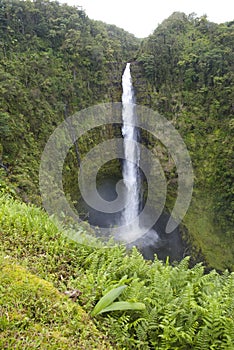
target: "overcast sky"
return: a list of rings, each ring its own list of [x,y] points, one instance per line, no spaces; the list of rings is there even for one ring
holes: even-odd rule
[[[185,12],[187,15],[194,12],[199,16],[206,14],[208,16],[208,20],[218,23],[234,20],[234,0],[140,0],[113,0],[59,0],[59,2],[78,6],[82,6],[88,16],[93,19],[100,20],[110,24],[114,24],[134,34],[140,38],[148,36],[157,26],[160,23],[174,12],[177,11]]]

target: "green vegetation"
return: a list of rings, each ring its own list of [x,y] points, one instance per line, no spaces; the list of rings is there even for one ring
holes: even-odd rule
[[[142,303],[130,302],[122,301],[118,302],[114,302],[114,301],[123,291],[123,290],[128,286],[124,285],[122,286],[116,287],[112,289],[105,294],[104,295],[95,306],[94,310],[92,311],[92,315],[94,316],[102,313],[111,311],[134,310],[144,310],[146,306]]]
[[[40,0],[30,1],[12,0],[0,0],[0,152],[0,161],[8,170],[8,179],[15,184],[23,200],[40,203],[38,187],[38,171],[41,153],[50,135],[59,124],[67,117],[78,111],[101,102],[121,101],[121,77],[125,62],[133,56],[138,46],[138,40],[132,35],[112,25],[107,25],[101,22],[90,20],[82,9],[60,4],[56,1]],[[69,183],[73,182],[74,163],[77,163],[75,150],[72,149],[69,166],[71,174],[68,180],[68,192]],[[93,135],[78,144],[81,155],[85,151],[89,142],[93,143],[95,139]],[[4,176],[5,172],[0,175]]]
[[[112,349],[105,336],[98,331],[90,318],[78,304],[73,302],[60,292],[50,283],[43,280],[28,272],[28,270],[18,265],[14,259],[8,256],[1,255],[0,260],[1,269],[0,276],[0,328],[1,332],[0,337],[0,345],[1,349],[88,349]]]
[[[233,65],[234,27],[233,22],[218,25],[207,20],[205,16],[198,18],[194,15],[187,16],[182,13],[175,13],[160,24],[153,34],[142,42],[138,59],[138,63],[132,66],[132,71],[136,88],[137,102],[148,106],[158,111],[173,123],[183,137],[191,156],[195,173],[195,182],[193,202],[187,215],[184,220],[184,224],[189,230],[189,235],[193,245],[202,252],[208,265],[220,269],[233,268],[234,261],[233,230],[234,224],[233,149],[233,100],[234,96],[233,83]],[[168,182],[173,184],[170,189],[171,198],[175,198],[177,189],[175,185],[176,177],[172,178],[173,172],[169,173]]]
[[[232,162],[233,146],[233,72],[232,68],[233,56],[233,22],[219,25],[208,22],[205,17],[197,18],[193,15],[187,16],[177,12],[162,23],[150,37],[141,42],[132,35],[117,27],[89,19],[80,7],[76,8],[46,0],[26,1],[16,0],[12,1],[0,0],[0,142],[0,186],[26,201],[41,204],[38,186],[38,177],[40,157],[49,136],[62,121],[73,113],[100,102],[121,101],[121,76],[126,61],[135,60],[132,70],[138,103],[147,105],[171,119],[183,138],[191,155],[195,172],[195,182],[193,203],[183,223],[188,230],[187,238],[194,249],[194,260],[198,259],[196,252],[201,252],[207,265],[222,270],[226,268],[233,269],[233,166]],[[68,199],[86,218],[87,214],[79,201],[80,196],[77,180],[77,164],[84,154],[101,140],[119,135],[119,130],[115,125],[90,131],[87,135],[78,140],[67,156],[64,168],[64,188]],[[176,171],[171,158],[162,151],[162,162],[169,186],[168,210],[176,199]],[[105,176],[120,176],[120,161],[115,160],[102,167],[97,181],[102,181]],[[143,135],[143,143],[153,145],[150,135]]]
[[[233,269],[233,166],[231,159],[233,152],[233,22],[218,25],[207,21],[206,17],[197,18],[176,13],[162,23],[149,38],[141,41],[118,27],[89,19],[82,9],[47,0],[0,0],[0,240],[0,349],[140,349],[177,350],[202,349],[232,350],[234,341],[234,274],[229,271]],[[208,273],[200,262],[191,269],[188,257],[178,263],[162,262],[155,257],[155,262],[146,261],[134,247],[130,252],[125,246],[97,243],[88,224],[69,225],[69,218],[64,217],[64,227],[59,226],[39,207],[41,203],[38,185],[38,176],[40,157],[49,136],[64,119],[76,112],[101,102],[121,101],[121,77],[126,61],[133,61],[132,70],[138,103],[147,105],[165,115],[180,132],[191,154],[195,172],[194,197],[181,229],[192,247],[192,262],[201,253],[206,266],[224,271],[221,275],[214,270]],[[87,132],[68,153],[64,168],[64,187],[68,198],[75,206],[80,191],[76,187],[77,163],[98,141],[119,135],[119,129],[115,124]],[[176,170],[168,154],[157,143],[157,148],[169,185],[168,210],[176,197]],[[120,161],[114,160],[104,165],[98,175],[98,182],[107,174],[117,176],[120,171]],[[142,132],[143,143],[152,148],[156,142],[149,134]]]
[[[1,288],[1,334],[0,339],[3,348],[10,349],[14,346],[29,348],[35,345],[39,348],[54,349],[57,345],[61,349],[78,346],[80,348],[111,349],[110,342],[114,349],[217,349],[232,349],[234,338],[234,301],[233,297],[234,273],[225,272],[222,276],[215,271],[205,274],[201,263],[189,270],[187,258],[174,267],[168,263],[164,264],[156,258],[154,262],[146,262],[135,248],[131,253],[122,246],[94,248],[68,240],[65,236],[41,209],[18,202],[3,194],[0,201],[0,227],[2,247],[0,262],[2,266],[0,274]],[[125,310],[120,307],[116,310],[101,314],[92,319],[89,315],[118,298],[131,303],[145,303],[145,308]],[[79,291],[73,303],[61,294],[67,291]]]

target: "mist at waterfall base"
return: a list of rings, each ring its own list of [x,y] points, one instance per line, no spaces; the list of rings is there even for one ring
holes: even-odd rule
[[[170,216],[170,213],[163,212],[153,227],[144,235],[135,241],[125,244],[129,248],[136,246],[146,260],[153,260],[155,253],[159,259],[165,261],[168,256],[170,257],[170,261],[180,261],[184,256],[184,252],[186,248],[182,240],[179,228],[176,228],[172,233],[168,234],[165,233],[166,226]],[[120,224],[123,212],[107,213],[102,212],[90,207],[86,203],[82,203],[88,213],[87,221],[94,227],[103,227],[110,228]],[[117,198],[116,185],[120,179],[111,177],[105,177],[97,186],[97,190],[101,197],[107,201],[113,201]],[[140,203],[140,207],[145,204]],[[140,177],[144,177],[142,173]],[[153,210],[152,211],[152,215],[154,215]],[[139,223],[143,225],[145,223]]]
[[[84,203],[85,208],[88,212],[88,220],[91,225],[96,226],[109,228],[117,226],[123,226],[123,230],[117,240],[125,242],[126,246],[130,248],[135,245],[145,258],[153,260],[156,253],[158,258],[164,260],[169,256],[171,260],[181,260],[185,249],[178,228],[170,234],[165,234],[166,225],[169,219],[170,215],[163,212],[153,227],[146,229],[144,235],[140,235],[141,229],[144,229],[144,222],[140,222],[139,215],[144,206],[142,192],[142,180],[147,180],[139,167],[140,159],[140,150],[138,145],[140,141],[138,129],[133,125],[137,116],[134,110],[135,100],[131,77],[130,64],[128,63],[124,71],[122,78],[122,86],[123,90],[122,97],[122,119],[123,123],[122,128],[124,159],[121,160],[123,181],[124,187],[123,191],[124,197],[124,210],[113,213],[107,213],[99,211],[90,207]],[[120,179],[105,178],[97,186],[97,190],[102,198],[109,202],[113,201],[117,198],[116,185]]]

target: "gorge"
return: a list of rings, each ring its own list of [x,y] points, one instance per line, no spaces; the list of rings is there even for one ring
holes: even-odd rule
[[[122,349],[221,350],[234,349],[234,301],[233,294],[234,278],[233,151],[234,21],[218,24],[208,21],[206,17],[176,12],[159,24],[150,36],[142,40],[118,27],[90,19],[81,7],[73,7],[50,0],[0,0],[0,296],[0,348],[7,350],[18,349],[52,349],[71,350],[84,349],[113,350]],[[188,175],[191,171],[191,158],[193,166],[194,184],[190,206],[182,220],[178,208],[186,209],[191,187]],[[176,141],[178,134],[190,158],[183,157],[180,146]],[[86,192],[84,198],[79,179],[82,168]]]
[[[89,19],[84,11],[51,1],[25,1],[15,0],[13,4],[3,0],[0,13],[2,19],[0,56],[1,90],[0,154],[1,160],[1,187],[15,196],[40,206],[41,202],[38,184],[38,176],[41,153],[50,135],[66,116],[96,104],[121,101],[122,92],[121,79],[127,62],[131,62],[131,74],[137,104],[150,107],[165,116],[179,131],[191,155],[195,173],[195,190],[190,208],[181,227],[183,236],[192,248],[190,254],[195,261],[203,260],[207,265],[221,270],[233,267],[233,166],[232,162],[233,104],[232,74],[233,50],[233,22],[218,24],[209,22],[205,17],[175,13],[160,24],[148,38],[140,40],[119,28]],[[177,173],[172,160],[163,147],[149,134],[141,132],[142,143],[150,149],[155,147],[168,184],[166,211],[170,212],[177,194]],[[80,199],[77,185],[77,164],[76,149],[71,149],[64,167],[64,190],[72,205],[76,206]],[[81,159],[102,137],[109,138],[122,137],[121,126],[109,125],[104,129],[95,129],[77,142]],[[109,163],[101,169],[98,180],[100,188],[112,198],[116,196],[116,190],[110,191],[122,176],[121,164],[118,160]],[[99,214],[96,223],[112,220]],[[164,229],[155,228],[159,235]]]
[[[122,141],[119,147],[123,147],[123,154],[120,161],[122,175],[111,174],[110,167],[104,177],[100,178],[97,184],[97,190],[100,195],[111,206],[117,195],[121,197],[123,209],[120,211],[108,213],[101,209],[101,202],[98,207],[96,189],[89,190],[88,201],[95,203],[95,208],[91,205],[87,204],[84,198],[78,203],[78,211],[85,211],[87,219],[94,229],[97,227],[97,235],[101,237],[106,235],[109,230],[108,237],[114,237],[115,240],[123,242],[130,248],[136,246],[142,253],[145,258],[153,260],[156,253],[160,259],[166,260],[169,255],[171,261],[180,260],[184,257],[184,253],[188,251],[186,244],[182,239],[180,230],[177,226],[170,234],[166,234],[166,226],[170,218],[170,213],[164,210],[158,216],[157,211],[164,208],[155,209],[153,202],[156,202],[161,190],[160,185],[161,182],[157,175],[158,170],[155,168],[155,174],[149,175],[151,180],[147,179],[147,168],[150,166],[143,166],[144,170],[140,168],[143,164],[148,163],[153,159],[147,159],[141,160],[141,131],[137,126],[137,111],[142,113],[135,103],[134,90],[132,83],[130,63],[127,63],[122,76],[122,102],[121,106],[117,105],[121,110],[121,127]],[[151,175],[155,176],[154,183],[156,193],[150,208],[145,208],[149,190],[152,191],[152,187],[148,186],[148,180],[152,181]],[[117,184],[123,177],[122,189],[120,193],[116,190]],[[147,158],[150,153],[146,153],[143,147],[143,152],[142,156]],[[143,120],[147,117],[148,110],[145,110]],[[85,178],[94,176],[86,172]],[[96,159],[92,158],[91,165]]]

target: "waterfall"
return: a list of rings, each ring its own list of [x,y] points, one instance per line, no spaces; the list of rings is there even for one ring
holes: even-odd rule
[[[130,68],[130,63],[127,63],[122,79],[122,86],[123,90],[122,99],[122,113],[123,125],[122,129],[124,152],[125,160],[124,158],[122,171],[123,181],[126,188],[125,197],[125,208],[122,214],[122,225],[129,225],[129,232],[125,233],[129,236],[134,236],[134,232],[139,231],[139,220],[138,218],[140,202],[140,178],[138,165],[140,160],[140,152],[137,141],[137,130],[134,124],[135,113],[134,112],[135,108],[134,101],[134,93],[132,83]]]

